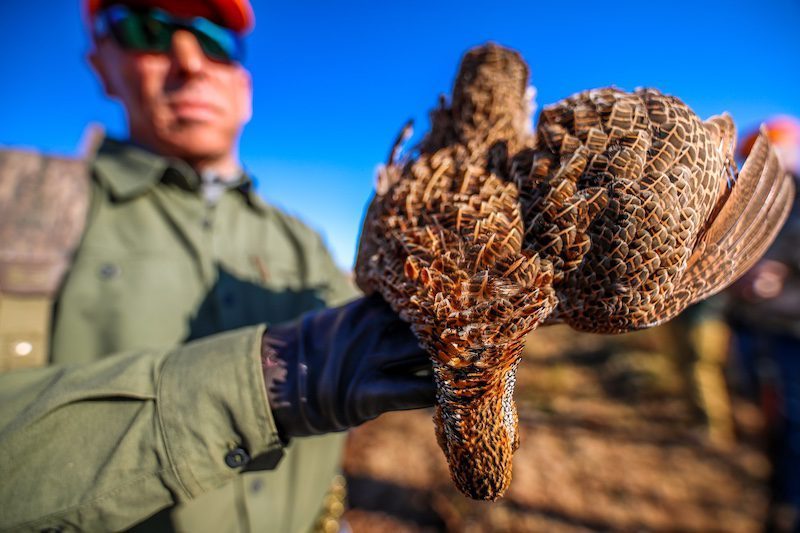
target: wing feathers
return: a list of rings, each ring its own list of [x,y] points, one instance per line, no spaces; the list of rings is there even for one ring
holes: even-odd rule
[[[771,169],[768,164],[772,150],[764,132],[762,131],[729,194],[705,235],[703,240],[709,243],[722,242],[730,231],[734,230],[742,219],[742,215],[749,208],[756,209],[761,206],[752,206],[751,202],[754,198],[754,194],[760,183],[763,187],[764,174]]]
[[[728,157],[733,158],[734,150],[736,142],[736,128],[732,118],[727,112],[722,114],[713,116],[704,122],[705,128],[712,133],[718,144],[718,148]]]
[[[771,146],[767,146],[769,151],[763,169],[754,169],[746,164],[738,180],[756,181],[756,187],[751,196],[746,198],[747,202],[738,221],[723,239],[730,247],[735,248],[739,246],[742,239],[746,239],[754,231],[753,224],[762,223],[775,201],[785,174],[779,162],[775,151]],[[748,171],[753,170],[753,175]]]
[[[733,279],[737,279],[753,266],[767,250],[774,240],[792,208],[792,199],[794,195],[794,188],[792,179],[785,179],[778,183],[779,187],[772,196],[769,209],[764,215],[763,219],[757,222],[759,230],[746,242],[734,259],[736,268]]]
[[[794,195],[794,185],[790,176],[783,171],[774,149],[762,130],[741,172],[722,206],[714,210],[716,214],[689,261],[680,286],[690,289],[693,302],[706,298],[724,288],[751,268],[771,244],[789,213]]]

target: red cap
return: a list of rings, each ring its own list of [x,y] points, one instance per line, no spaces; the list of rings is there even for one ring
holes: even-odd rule
[[[136,7],[159,7],[176,16],[189,18],[197,16],[206,18],[242,34],[249,32],[253,29],[255,21],[253,11],[249,0],[82,0],[88,20],[91,21],[96,13],[104,7],[114,4],[121,4]]]

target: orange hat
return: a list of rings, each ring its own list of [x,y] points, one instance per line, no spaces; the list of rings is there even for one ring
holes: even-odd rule
[[[253,11],[249,0],[83,0],[87,20],[91,21],[96,13],[104,7],[114,4],[122,4],[137,7],[159,7],[178,17],[192,17],[197,16],[206,18],[242,34],[252,31],[255,21]]]

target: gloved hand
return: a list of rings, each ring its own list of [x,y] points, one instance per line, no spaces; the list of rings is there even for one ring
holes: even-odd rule
[[[342,431],[372,419],[387,411],[421,408],[434,405],[435,389],[429,357],[419,346],[408,325],[400,320],[383,299],[376,295],[357,300],[341,307],[309,313],[288,324],[269,328],[264,338],[263,367],[271,409],[281,437],[287,442],[291,437],[314,435]]]

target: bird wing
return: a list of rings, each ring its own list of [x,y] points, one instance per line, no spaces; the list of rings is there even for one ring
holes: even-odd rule
[[[717,142],[718,148],[724,156],[732,159],[734,153],[737,135],[735,124],[731,116],[727,113],[711,117],[704,122],[704,126],[707,130]]]
[[[775,149],[770,143],[763,127],[736,181],[724,188],[694,248],[671,309],[665,310],[670,317],[681,311],[683,306],[706,298],[722,290],[751,268],[773,242],[791,210],[794,194],[794,184],[792,178],[782,168]],[[731,131],[724,125],[724,116],[713,119],[721,129],[720,142],[730,145]]]

